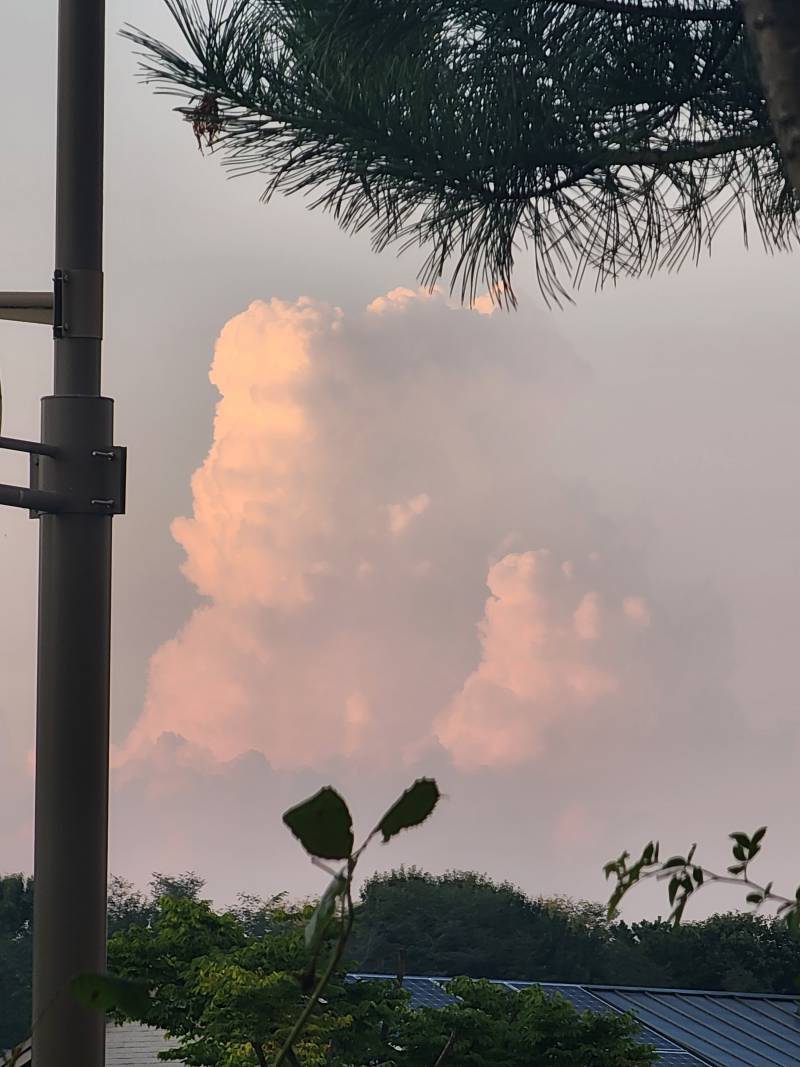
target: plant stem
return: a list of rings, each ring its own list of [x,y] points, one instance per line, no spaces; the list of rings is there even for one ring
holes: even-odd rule
[[[342,918],[338,940],[327,966],[300,1015],[293,1026],[283,1046],[276,1057],[273,1067],[280,1067],[285,1060],[297,1062],[293,1050],[293,1045],[304,1029],[325,988],[333,975],[341,960],[353,926],[354,914],[352,899],[352,877],[355,864],[352,860],[348,863],[347,884],[345,894],[345,906]]]
[[[440,1054],[435,1062],[434,1067],[438,1067],[442,1064],[454,1041],[455,1037],[455,1031],[451,1031],[447,1041]]]

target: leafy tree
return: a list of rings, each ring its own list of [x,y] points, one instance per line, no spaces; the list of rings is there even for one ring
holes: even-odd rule
[[[248,937],[234,916],[215,914],[206,902],[166,899],[151,928],[130,927],[110,940],[110,962],[116,973],[145,983],[152,993],[147,1021],[176,1035],[181,1045],[165,1056],[197,1067],[240,1067],[273,1062],[307,997],[302,979],[309,959],[304,933],[312,908],[276,910],[271,931],[264,937]],[[653,1063],[652,1053],[635,1039],[638,1026],[627,1017],[580,1015],[566,1001],[549,998],[534,988],[521,994],[462,978],[449,984],[460,1003],[445,1009],[410,1011],[407,995],[391,982],[346,984],[339,970],[326,986],[324,999],[293,1049],[291,1061],[307,1067],[348,1067],[353,1064],[390,1063],[397,1067],[431,1067],[447,1048],[445,1061],[469,1067],[524,1067],[581,1063],[582,1067],[631,1067]]]
[[[147,897],[129,881],[113,874],[109,881],[107,904],[108,935],[112,936],[116,933],[132,926],[147,926],[153,917],[154,911],[153,901]]]
[[[556,299],[589,271],[600,281],[676,265],[708,246],[723,218],[738,210],[770,247],[785,248],[795,238],[798,201],[788,176],[800,191],[800,10],[794,0],[231,0],[202,5],[193,0],[165,0],[183,38],[183,53],[138,30],[125,31],[144,55],[143,76],[183,100],[179,110],[192,124],[199,143],[218,150],[232,173],[262,173],[267,180],[265,199],[277,191],[307,194],[311,206],[327,207],[346,230],[370,229],[376,248],[419,246],[429,249],[422,280],[433,284],[451,264],[464,297],[483,287],[510,301],[515,253],[530,246],[544,293]]]
[[[626,895],[642,881],[656,879],[666,883],[670,909],[668,924],[658,924],[653,928],[641,927],[646,934],[656,932],[663,944],[663,926],[667,926],[671,936],[668,952],[674,957],[676,944],[686,946],[699,927],[707,936],[700,952],[694,954],[692,973],[696,982],[702,975],[723,988],[786,992],[794,992],[800,978],[800,886],[791,897],[774,890],[774,883],[755,881],[750,868],[761,852],[767,829],[762,826],[751,835],[743,832],[731,833],[733,863],[721,874],[705,866],[696,857],[697,845],[692,845],[685,855],[674,855],[662,861],[658,842],[649,841],[636,861],[627,851],[605,865],[606,877],[616,882],[608,902],[607,913],[613,916]],[[740,916],[717,916],[703,924],[695,924],[687,928],[682,926],[684,912],[694,896],[710,885],[726,885],[741,888],[754,912]],[[768,905],[776,909],[775,917],[765,918],[759,911]]]
[[[109,942],[109,966],[117,975],[140,982],[150,990],[151,1000],[143,1021],[163,1028],[179,1039],[179,1047],[166,1055],[194,1067],[233,1067],[274,1061],[307,998],[302,981],[309,960],[303,931],[313,909],[309,907],[274,911],[270,931],[264,936],[249,936],[235,915],[215,913],[207,902],[165,896],[158,916],[149,928],[133,926],[115,935]],[[385,1013],[379,1001],[362,989],[345,987],[339,975],[326,991],[326,1006],[313,1016],[295,1051],[303,1066],[326,1063],[331,1047],[372,1055],[371,1041],[379,1043]],[[398,998],[389,986],[383,992],[385,1002]]]
[[[373,877],[364,886],[350,953],[363,971],[374,973],[394,973],[399,968],[410,974],[509,978],[523,980],[586,982],[607,980],[608,929],[601,907],[562,900],[533,900],[509,883],[497,883],[473,872],[451,872],[437,877],[413,868]]]
[[[608,920],[603,905],[559,899],[529,898],[515,887],[472,872],[452,872],[437,877],[411,867],[369,879],[357,904],[354,933],[342,961],[351,971],[504,978],[549,982],[559,981],[794,994],[800,969],[800,935],[783,921],[768,915],[731,913],[678,925],[662,920],[633,923]],[[242,894],[233,908],[219,916],[209,905],[185,895],[164,896],[160,905],[122,879],[113,878],[109,890],[109,928],[113,966],[128,977],[158,978],[159,946],[166,947],[184,975],[195,956],[223,959],[270,938],[295,938],[311,912],[290,904],[283,893],[267,900]],[[29,1035],[30,1017],[32,881],[15,874],[0,880],[0,1045],[9,1046]],[[293,981],[304,989],[310,980],[307,953],[297,959]],[[219,1005],[231,971],[208,971],[204,996],[211,996],[212,979],[220,982]],[[262,974],[251,951],[242,973]],[[193,923],[179,919],[177,907],[187,907]],[[183,931],[169,936],[182,950],[167,941],[170,923]],[[186,875],[170,876],[170,883],[186,884]],[[322,947],[329,953],[331,931]],[[175,1021],[163,1015],[162,1024]]]
[[[163,898],[195,900],[200,900],[200,894],[205,886],[205,880],[201,878],[193,871],[189,871],[177,876],[165,875],[157,872],[153,875],[150,885],[150,895],[152,901],[157,902]]]
[[[180,1058],[194,1067],[235,1067],[250,1063],[315,1067],[324,1063],[354,1064],[353,1048],[338,1058],[340,1046],[350,1038],[363,1062],[376,1062],[373,1041],[387,1039],[386,1015],[376,1008],[376,999],[360,989],[347,990],[341,980],[343,957],[354,923],[353,876],[363,852],[379,834],[385,843],[401,832],[425,822],[441,798],[436,782],[423,777],[414,782],[385,813],[359,846],[355,842],[353,819],[345,800],[330,786],[285,812],[282,820],[317,865],[327,870],[332,879],[316,906],[301,912],[302,923],[292,923],[292,913],[282,908],[267,937],[248,937],[232,911],[218,916],[207,901],[197,900],[203,882],[192,875],[188,892],[171,892],[159,897],[157,918],[147,927],[131,926],[108,945],[112,973],[77,975],[70,983],[71,993],[88,1006],[163,1027],[181,1038]],[[336,1008],[342,996],[349,998],[347,1014]],[[324,861],[344,863],[340,870],[330,869]],[[393,992],[389,987],[380,994],[383,1000]],[[164,882],[155,876],[154,891]]]
[[[461,1067],[536,1067],[630,1067],[655,1064],[657,1058],[653,1048],[637,1040],[639,1025],[630,1015],[580,1013],[562,997],[551,998],[535,986],[518,993],[489,983],[462,978],[449,983],[448,990],[460,999],[456,1004],[441,1009],[426,1009],[406,1016],[394,1040],[401,1050],[397,1056],[398,1067],[427,1067],[441,1062],[456,1064]]]
[[[657,983],[679,988],[695,988],[728,991],[793,994],[800,971],[800,938],[784,924],[764,915],[744,913],[729,913],[710,917],[702,921],[682,924],[678,927],[662,920],[637,922],[629,929],[641,955],[662,968],[669,978],[666,982]]]
[[[282,927],[283,920],[282,916],[289,913],[282,910],[287,904],[289,895],[283,891],[267,899],[251,894],[240,893],[237,897],[237,903],[230,911],[241,925],[247,937],[262,937]]]
[[[0,1006],[0,1050],[12,1047],[29,1036],[31,1023],[32,967],[33,879],[21,874],[0,875]],[[108,927],[109,937],[133,927],[147,928],[158,914],[158,902],[161,897],[196,899],[205,884],[193,871],[175,875],[153,874],[149,894],[143,893],[130,882],[118,876],[110,877],[108,894]],[[250,924],[257,921],[254,913]]]
[[[0,877],[0,933],[14,935],[31,927],[33,918],[33,879],[22,874],[11,874]]]
[[[29,1034],[31,1020],[33,880],[21,874],[0,875],[0,1050],[11,1048]]]

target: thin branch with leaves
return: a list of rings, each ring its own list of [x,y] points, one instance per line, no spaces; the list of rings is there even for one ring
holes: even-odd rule
[[[616,917],[621,900],[639,883],[653,879],[666,883],[670,907],[669,922],[679,925],[689,901],[702,888],[711,885],[733,885],[746,891],[745,901],[757,910],[766,905],[775,905],[777,915],[792,929],[800,931],[800,885],[792,898],[775,892],[772,881],[763,884],[754,880],[750,874],[750,866],[760,852],[767,828],[762,826],[751,835],[741,832],[731,833],[733,863],[728,866],[725,875],[715,872],[696,860],[696,845],[692,845],[685,855],[674,855],[663,861],[659,858],[659,842],[647,843],[638,860],[631,862],[631,853],[627,852],[604,866],[606,879],[615,878],[616,884],[608,903],[608,918]]]
[[[331,880],[305,927],[304,935],[308,961],[300,982],[302,989],[309,992],[297,1017],[291,1024],[285,1037],[281,1036],[272,1067],[287,1063],[292,1067],[300,1067],[297,1049],[328,986],[340,967],[354,924],[353,879],[359,860],[370,843],[380,835],[385,844],[403,830],[419,825],[430,816],[441,798],[434,779],[422,778],[412,784],[383,816],[359,847],[355,847],[352,817],[345,801],[334,788],[326,787],[284,814],[283,821],[310,855],[314,863],[328,872]],[[147,981],[124,978],[110,974],[100,975],[81,975],[71,983],[71,991],[85,1005],[148,1024],[153,1021],[158,994]],[[269,1061],[263,1042],[250,1037],[247,1041],[260,1067],[266,1067]],[[331,950],[319,976],[318,971],[321,953]],[[345,865],[339,871],[329,867],[325,861],[341,862]]]
[[[420,824],[428,818],[441,798],[434,780],[422,778],[416,781],[386,813],[360,846],[355,849],[351,815],[343,798],[331,787],[324,788],[308,800],[285,813],[284,822],[311,856],[314,863],[326,870],[332,878],[306,928],[306,942],[311,954],[306,980],[314,981],[320,953],[331,923],[337,923],[335,943],[327,963],[304,1007],[274,1061],[273,1067],[278,1067],[291,1056],[326,988],[339,967],[352,931],[355,915],[352,893],[354,874],[359,860],[367,846],[379,835],[387,842],[402,830]],[[342,871],[334,871],[320,861],[327,860],[346,861]]]

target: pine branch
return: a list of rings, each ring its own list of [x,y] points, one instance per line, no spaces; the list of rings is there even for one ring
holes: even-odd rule
[[[609,14],[624,15],[658,19],[677,20],[684,22],[727,22],[736,21],[741,18],[738,0],[726,8],[710,7],[686,7],[679,3],[663,4],[646,4],[636,0],[548,0],[553,4],[600,11]]]
[[[465,300],[486,289],[513,304],[512,273],[519,248],[529,246],[546,300],[569,299],[567,289],[592,272],[598,284],[697,259],[732,211],[753,219],[767,248],[785,248],[796,238],[798,200],[787,183],[758,78],[746,45],[738,5],[685,7],[679,19],[676,4],[607,0],[209,0],[167,0],[187,47],[187,56],[134,29],[124,31],[141,52],[143,78],[182,100],[178,110],[232,174],[260,173],[266,177],[265,200],[277,193],[304,195],[311,206],[330,211],[347,232],[371,231],[374,248],[425,249],[421,279],[432,286],[447,272]]]

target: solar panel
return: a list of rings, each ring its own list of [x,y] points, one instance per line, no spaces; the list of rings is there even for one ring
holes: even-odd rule
[[[616,1013],[616,1009],[605,1003],[598,995],[583,987],[568,985],[555,985],[549,984],[545,987],[548,992],[561,995],[581,1011],[591,1011],[597,1013]],[[654,1046],[659,1053],[669,1052],[682,1055],[683,1050],[673,1042],[645,1026],[642,1026],[635,1039],[640,1043]],[[695,1063],[699,1062],[692,1058],[691,1062]]]
[[[427,977],[410,977],[403,979],[402,986],[410,995],[411,1006],[415,1008],[441,1008],[455,1002],[455,998],[445,992],[442,985],[445,979],[440,980]],[[380,981],[385,982],[389,981],[396,982],[396,977],[387,975],[351,974],[345,977],[346,982]]]
[[[543,987],[548,994],[561,996],[568,1001],[579,1011],[591,1011],[597,1013],[607,1013],[610,1009],[602,1001],[582,987],[571,985],[557,985],[549,984]]]
[[[519,992],[538,984],[549,995],[560,994],[579,1010],[598,1012],[633,1012],[642,1026],[638,1039],[657,1048],[659,1067],[798,1067],[800,1063],[800,1018],[796,998],[763,995],[712,993],[693,991],[525,982],[497,979],[494,984]],[[455,1002],[442,988],[448,979],[413,976],[404,980],[404,986],[410,993],[412,1006],[438,1008]],[[353,980],[394,980],[388,975],[354,975]]]
[[[403,980],[403,988],[408,991],[411,997],[411,1006],[417,1008],[441,1008],[455,1003],[455,998],[448,994],[436,980],[428,978],[409,978]]]
[[[782,1026],[779,1014],[766,1025],[758,1024],[759,1010],[792,1001],[744,994],[732,995],[687,991],[603,988],[598,992],[601,997],[622,1010],[633,1010],[647,1025],[672,1038],[684,1048],[689,1049],[716,1067],[796,1067],[799,1061],[797,1042],[799,1026],[796,1017]]]
[[[684,1051],[672,1052],[659,1050],[660,1060],[662,1067],[704,1067],[703,1061],[699,1060],[690,1053]]]

